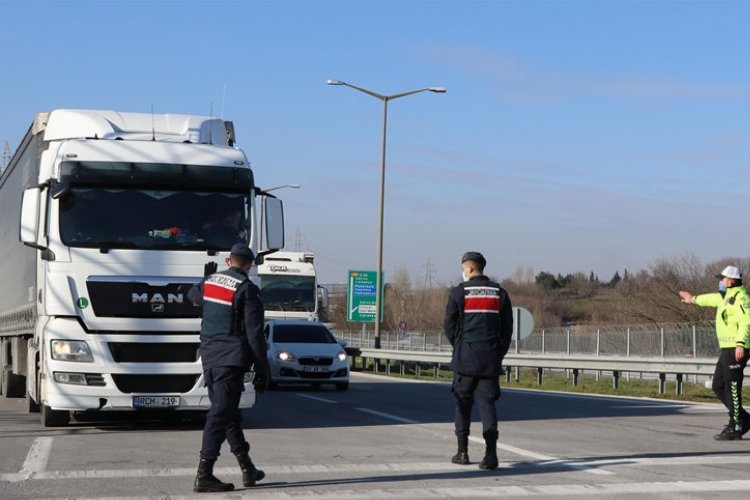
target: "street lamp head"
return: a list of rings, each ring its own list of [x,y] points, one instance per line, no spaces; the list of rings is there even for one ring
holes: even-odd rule
[[[446,88],[442,87],[429,87],[428,90],[432,92],[439,93],[446,93]]]
[[[328,85],[343,85],[343,82],[336,80],[329,79],[326,83]]]
[[[287,188],[295,189],[299,189],[301,186],[297,184],[285,184],[283,185],[277,186],[262,190],[265,194],[266,193],[277,190]]]

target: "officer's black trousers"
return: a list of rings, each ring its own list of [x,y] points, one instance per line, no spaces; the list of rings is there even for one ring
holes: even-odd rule
[[[461,438],[469,436],[472,407],[476,398],[483,427],[483,435],[491,440],[497,439],[497,415],[495,405],[500,396],[499,377],[478,377],[459,374],[454,374],[452,391],[456,400],[455,423],[455,430],[456,436]]]
[[[742,361],[738,363],[735,357],[735,348],[722,348],[715,370],[712,387],[716,395],[729,410],[730,425],[735,426],[741,426],[744,421],[750,417],[747,412],[742,408],[742,395],[743,373],[746,365],[750,356],[750,351],[745,350],[745,355]]]
[[[238,406],[243,389],[244,369],[237,367],[219,367],[205,370],[204,375],[211,406],[208,412],[204,428],[202,446],[200,457],[207,460],[214,460],[219,456],[221,446],[225,439],[228,441],[232,453],[237,454],[248,453],[249,445],[245,439],[241,424],[242,417]]]

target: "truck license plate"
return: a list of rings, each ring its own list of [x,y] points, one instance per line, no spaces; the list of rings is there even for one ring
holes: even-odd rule
[[[156,408],[175,407],[179,406],[180,402],[179,396],[133,396],[133,400],[132,403],[134,408]]]

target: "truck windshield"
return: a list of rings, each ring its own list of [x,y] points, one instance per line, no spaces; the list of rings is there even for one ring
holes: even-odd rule
[[[286,311],[314,311],[315,305],[315,295],[316,289],[314,276],[264,275],[260,275],[261,283],[261,292],[265,310]]]
[[[80,188],[74,188],[60,200],[60,230],[62,242],[68,246],[79,247],[201,250],[229,250],[234,243],[247,241],[249,230],[247,211],[247,196],[239,193],[225,193],[190,191],[172,191],[141,189]]]

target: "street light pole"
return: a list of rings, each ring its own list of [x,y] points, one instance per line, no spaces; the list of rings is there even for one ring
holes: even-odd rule
[[[381,315],[383,285],[382,280],[383,242],[385,177],[386,156],[387,120],[388,102],[392,100],[410,95],[427,91],[437,93],[445,93],[446,89],[442,87],[430,87],[389,95],[383,95],[361,87],[338,80],[328,80],[327,85],[335,85],[346,86],[377,98],[383,102],[383,118],[382,139],[380,185],[379,215],[378,224],[378,244],[376,278],[375,329],[374,340],[376,349],[381,347],[381,337],[380,333],[382,320]]]

